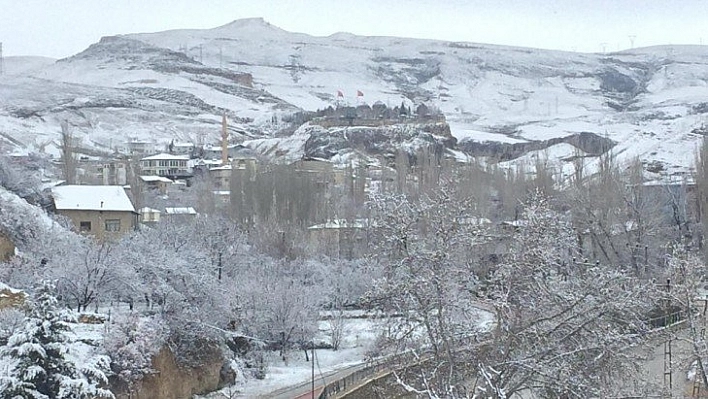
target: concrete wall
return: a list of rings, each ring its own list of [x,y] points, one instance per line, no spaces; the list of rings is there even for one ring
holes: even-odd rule
[[[129,232],[134,230],[137,222],[137,215],[131,212],[105,211],[67,210],[57,210],[58,214],[68,217],[72,222],[76,231],[82,234],[93,236],[100,241],[104,241],[119,238]],[[106,220],[120,220],[120,227],[119,231],[113,232],[106,231]],[[91,222],[91,231],[81,231],[81,222]]]

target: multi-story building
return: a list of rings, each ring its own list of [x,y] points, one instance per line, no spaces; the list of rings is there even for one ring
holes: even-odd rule
[[[143,158],[140,160],[141,174],[148,176],[153,175],[176,178],[189,176],[191,173],[191,169],[188,164],[189,160],[189,156],[185,155],[175,155],[163,153]]]

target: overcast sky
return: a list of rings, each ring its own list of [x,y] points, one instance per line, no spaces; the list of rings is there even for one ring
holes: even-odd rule
[[[4,47],[4,55],[39,55],[59,58],[75,54],[107,35],[189,28],[213,28],[241,18],[262,16],[267,21],[286,30],[324,36],[341,31],[364,35],[381,35],[426,38],[589,52],[613,51],[630,48],[633,38],[635,47],[663,44],[708,44],[708,0],[426,0],[103,0],[0,0],[0,40]]]

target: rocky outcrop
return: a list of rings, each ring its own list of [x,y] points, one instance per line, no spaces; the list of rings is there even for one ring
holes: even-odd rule
[[[8,308],[19,308],[23,307],[27,298],[27,294],[23,291],[14,289],[0,283],[0,310]]]
[[[515,159],[531,151],[538,151],[560,143],[566,143],[572,145],[588,155],[595,156],[603,154],[612,148],[616,143],[609,139],[590,132],[582,132],[559,138],[554,138],[549,140],[514,143],[490,142],[478,142],[469,140],[463,141],[458,144],[458,149],[463,152],[471,156],[476,156],[491,157],[501,161],[507,161]]]
[[[155,372],[135,384],[131,387],[116,378],[111,379],[111,389],[117,399],[155,398],[166,399],[190,399],[195,395],[216,391],[225,385],[223,369],[224,360],[222,356],[214,354],[205,360],[197,367],[182,366],[168,347],[163,347],[158,354],[153,357],[152,366]]]
[[[427,124],[423,123],[401,124],[373,127],[363,126],[323,128],[310,129],[310,138],[304,144],[304,153],[306,157],[329,159],[345,150],[355,150],[362,154],[375,157],[383,156],[390,157],[401,149],[408,152],[414,152],[419,148],[426,147],[434,152],[441,152],[445,149],[453,149],[457,141],[451,134],[449,127],[445,122]]]

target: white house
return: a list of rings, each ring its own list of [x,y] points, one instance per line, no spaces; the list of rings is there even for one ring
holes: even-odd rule
[[[147,207],[144,207],[139,210],[140,217],[139,218],[141,223],[148,223],[146,224],[155,223],[159,223],[160,219],[161,212],[159,210]]]
[[[143,158],[140,160],[141,172],[144,175],[171,176],[181,176],[188,175],[192,172],[188,165],[189,156],[185,155],[175,155],[163,153]]]

